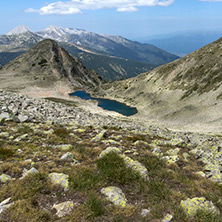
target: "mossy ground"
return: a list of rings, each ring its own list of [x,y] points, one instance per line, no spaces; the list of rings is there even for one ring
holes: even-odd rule
[[[7,132],[10,136],[0,138],[0,174],[5,173],[16,179],[4,184],[0,184],[0,202],[9,197],[16,202],[0,216],[0,222],[47,221],[94,221],[98,222],[107,221],[119,222],[132,221],[160,221],[168,212],[174,216],[173,221],[195,222],[222,221],[222,218],[207,212],[198,212],[194,218],[187,218],[180,205],[180,201],[189,198],[204,196],[215,204],[222,213],[222,186],[216,183],[195,174],[195,172],[203,170],[203,163],[197,160],[191,155],[186,162],[181,155],[192,148],[176,146],[160,146],[163,152],[173,148],[181,148],[179,154],[180,160],[176,163],[169,165],[164,161],[152,154],[153,150],[151,144],[154,140],[165,140],[165,138],[155,137],[148,134],[141,135],[121,129],[106,127],[106,137],[98,142],[91,142],[92,138],[96,136],[102,129],[96,129],[92,127],[57,125],[30,123],[18,124],[11,122],[6,122],[4,126],[0,126],[0,132]],[[141,163],[148,169],[150,180],[146,181],[131,169],[126,166],[122,158],[115,153],[111,153],[98,159],[100,152],[113,145],[108,143],[107,138],[119,142],[116,146],[129,157]],[[122,189],[130,205],[124,209],[118,207],[105,200],[105,197],[100,193],[101,189],[108,186],[116,186]],[[73,200],[77,204],[71,214],[59,219],[52,208],[53,204]],[[52,172],[69,174],[69,190],[65,192],[62,187],[52,185],[47,176]],[[70,161],[60,160],[61,156],[67,152],[71,152],[80,164],[72,165]],[[29,169],[33,166],[38,169],[39,174],[31,175],[20,180],[24,168]],[[150,214],[145,218],[141,218],[141,210],[151,208]],[[60,146],[66,144],[71,144],[70,150],[63,150]],[[25,134],[29,135],[20,141],[15,141],[15,139]],[[135,141],[143,141],[148,144],[139,143],[135,146]]]

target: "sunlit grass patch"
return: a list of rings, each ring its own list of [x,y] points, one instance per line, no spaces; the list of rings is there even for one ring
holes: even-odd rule
[[[97,162],[97,166],[100,172],[100,173],[104,179],[105,180],[109,183],[116,183],[122,185],[130,183],[134,183],[136,181],[140,180],[140,176],[135,172],[131,169],[127,167],[122,157],[121,157],[117,154],[113,152],[111,152],[98,160]]]

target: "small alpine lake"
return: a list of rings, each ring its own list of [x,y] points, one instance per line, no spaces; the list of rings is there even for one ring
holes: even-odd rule
[[[114,100],[99,98],[91,97],[91,95],[82,90],[80,90],[73,93],[69,95],[72,96],[76,96],[82,99],[87,100],[94,100],[98,101],[98,106],[104,109],[105,110],[114,111],[119,113],[125,116],[131,116],[137,113],[138,112],[136,108],[134,107],[127,106],[126,104],[118,102]]]

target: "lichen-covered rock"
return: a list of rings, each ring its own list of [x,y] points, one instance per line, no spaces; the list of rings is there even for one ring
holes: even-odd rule
[[[220,170],[216,169],[218,170],[214,170],[211,172],[211,176],[210,179],[216,182],[221,183],[222,183],[222,172],[221,174]]]
[[[58,148],[64,151],[66,151],[70,150],[73,146],[70,144],[63,144],[59,145],[56,145],[52,147],[54,148]]]
[[[68,152],[64,154],[63,154],[61,158],[61,160],[71,160],[75,157],[74,156],[72,153]]]
[[[174,217],[170,214],[167,214],[161,222],[170,222],[173,218]]]
[[[62,217],[67,215],[70,214],[74,207],[74,202],[72,201],[65,201],[67,202],[63,202],[59,204],[54,204],[52,208],[56,209],[57,213],[56,214],[58,217]]]
[[[120,143],[114,140],[110,139],[109,140],[105,140],[102,142],[114,145],[120,145]]]
[[[108,148],[101,152],[102,153],[98,156],[101,158],[108,154],[113,152],[119,154],[121,153],[121,150],[119,148],[113,147],[108,147]]]
[[[106,130],[102,130],[101,132],[91,139],[91,142],[97,142],[101,140],[102,138],[106,136]]]
[[[152,153],[156,156],[158,157],[162,157],[163,155],[161,150],[159,149],[161,148],[155,147]]]
[[[27,138],[28,138],[29,135],[28,134],[24,134],[18,137],[13,141],[18,142]]]
[[[139,174],[143,179],[148,180],[149,180],[148,172],[145,166],[144,166],[139,162],[134,160],[129,157],[125,156],[127,155],[122,154],[122,155],[119,156],[123,158],[126,165],[128,167],[132,169],[138,173],[139,173]]]
[[[171,149],[166,152],[167,154],[167,155],[171,156],[175,156],[179,153],[180,149],[181,148],[177,148],[175,149]]]
[[[146,141],[138,140],[135,142],[134,141],[134,145],[141,145],[148,146],[148,143]]]
[[[101,193],[105,195],[107,200],[113,203],[114,205],[119,206],[124,208],[125,207],[128,205],[127,202],[127,200],[124,194],[120,188],[114,186],[111,186],[101,189]]]
[[[61,173],[50,173],[49,176],[50,179],[53,184],[62,186],[66,192],[67,189],[68,191],[69,186],[69,182],[68,180],[69,176],[65,174]]]
[[[0,182],[5,183],[11,180],[12,180],[11,176],[10,176],[6,174],[2,174],[0,177]]]
[[[214,205],[211,201],[207,201],[205,197],[199,197],[201,198],[195,197],[197,198],[189,199],[188,197],[188,199],[184,201],[182,200],[180,204],[181,204],[181,206],[184,210],[187,215],[192,217],[193,216],[197,213],[198,210],[211,211],[209,212],[217,213],[219,214],[220,212],[219,211]]]
[[[165,156],[161,158],[167,161],[167,164],[171,164],[176,162],[180,159],[179,158],[176,154],[175,156]]]
[[[74,159],[73,158],[71,165],[73,166],[81,164],[80,163],[78,160]]]

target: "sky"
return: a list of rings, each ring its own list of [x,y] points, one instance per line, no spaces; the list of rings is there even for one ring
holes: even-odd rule
[[[101,33],[112,35],[120,35],[131,39],[135,39],[145,37],[185,31],[204,30],[213,30],[222,31],[222,0],[62,0],[58,1],[54,0],[0,0],[0,34],[5,34],[14,28],[19,25],[24,25],[34,31],[44,30],[47,26],[52,25],[64,27],[84,29],[92,32]]]

